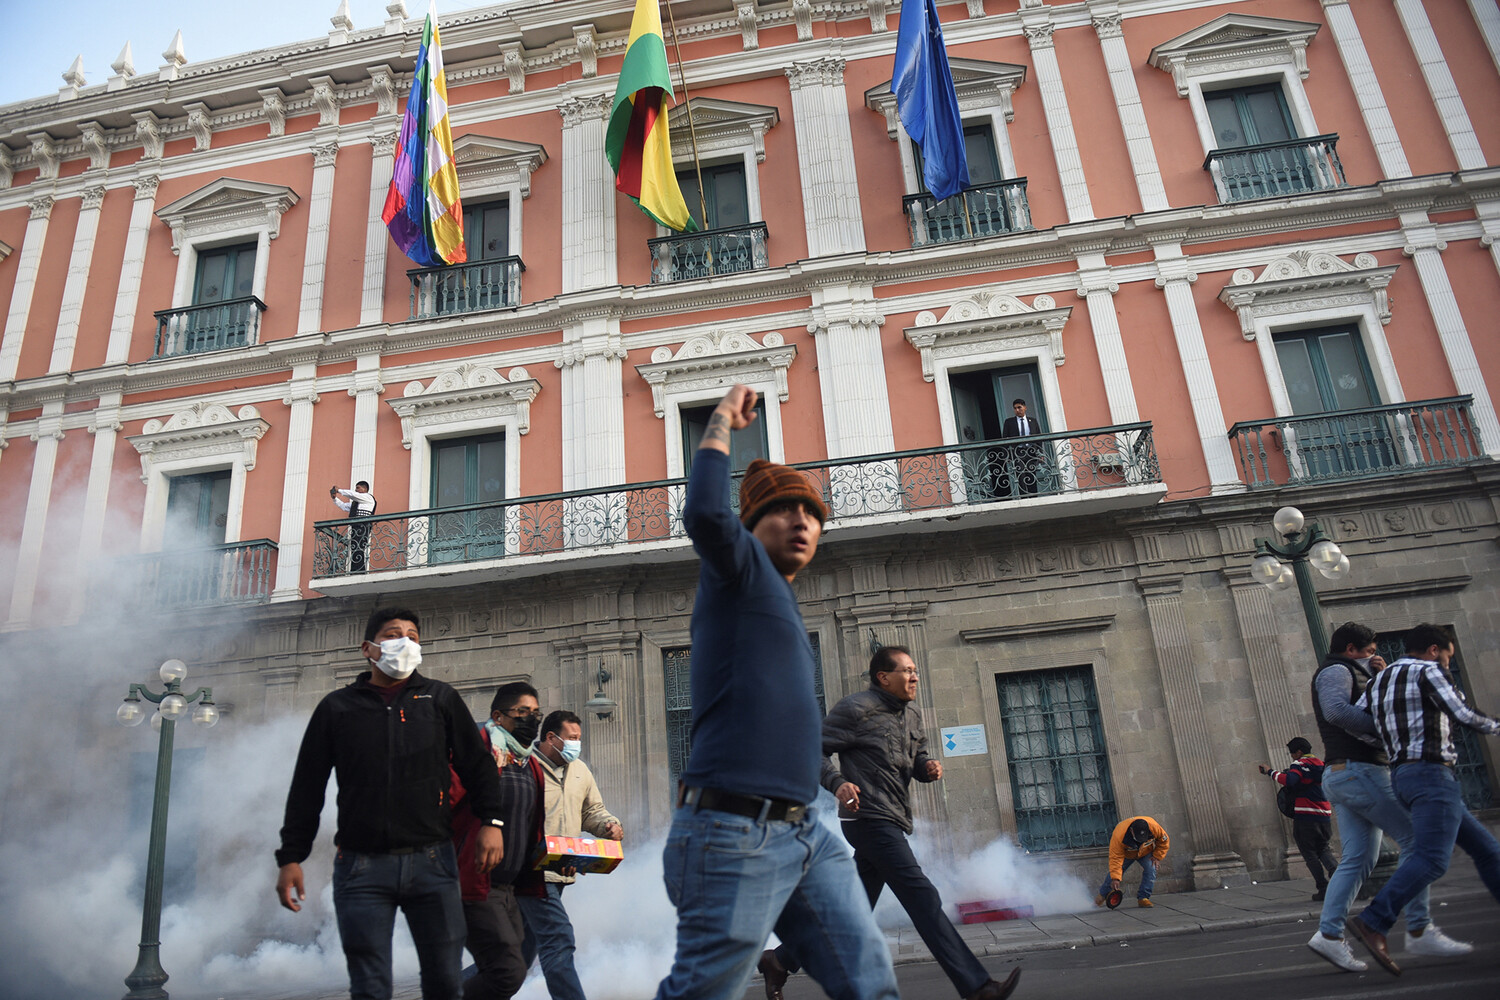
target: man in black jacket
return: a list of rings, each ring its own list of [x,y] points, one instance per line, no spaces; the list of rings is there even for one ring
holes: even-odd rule
[[[837,797],[844,836],[854,848],[856,868],[873,908],[886,884],[890,886],[941,968],[966,1000],[1003,1000],[1015,989],[1021,970],[1015,967],[1003,984],[993,981],[944,913],[940,896],[915,859],[907,839],[913,828],[908,789],[911,778],[930,783],[942,777],[942,763],[928,754],[919,710],[914,706],[919,674],[908,649],[900,646],[883,646],[873,655],[869,669],[871,687],[841,700],[825,717],[822,734],[823,764],[820,783]],[[769,1000],[781,1000],[783,984],[799,967],[796,957],[786,945],[764,952],[759,965]],[[837,752],[839,767],[830,759]]]
[[[503,854],[498,774],[468,709],[452,687],[414,672],[421,659],[417,614],[400,608],[380,608],[369,618],[360,651],[373,667],[347,686],[326,695],[314,710],[301,744],[288,797],[279,850],[277,892],[281,904],[296,913],[306,895],[301,864],[311,852],[331,770],[338,778],[336,849],[333,879],[335,909],[349,972],[352,1000],[387,1000],[392,996],[391,939],[396,907],[403,909],[418,953],[424,1000],[454,1000],[463,994],[460,974],[465,925],[450,825],[450,764],[462,779],[482,825],[475,862],[481,872],[493,868]]]

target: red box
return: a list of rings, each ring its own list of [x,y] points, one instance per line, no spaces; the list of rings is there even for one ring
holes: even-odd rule
[[[569,866],[580,873],[607,873],[613,871],[623,859],[623,849],[620,842],[608,839],[574,838],[555,836],[545,836],[545,852],[532,867],[537,870],[548,869],[556,871]]]
[[[960,923],[967,924],[1016,919],[1031,919],[1034,915],[1034,906],[1011,900],[990,900],[987,901],[964,902],[956,904],[960,917]]]

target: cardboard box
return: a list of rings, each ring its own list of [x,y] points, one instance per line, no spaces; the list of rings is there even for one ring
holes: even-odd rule
[[[1034,914],[1034,907],[1015,900],[991,900],[987,901],[967,902],[956,903],[961,923],[967,924],[1016,919],[1030,919]]]
[[[549,869],[556,871],[569,866],[580,873],[607,873],[613,871],[623,859],[623,849],[620,842],[608,839],[574,838],[555,836],[545,836],[545,851],[533,867],[537,870]]]

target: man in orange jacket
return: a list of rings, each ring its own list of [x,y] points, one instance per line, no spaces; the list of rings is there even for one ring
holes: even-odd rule
[[[1139,907],[1149,908],[1154,905],[1150,899],[1157,873],[1157,865],[1168,853],[1169,839],[1165,831],[1154,819],[1143,815],[1121,821],[1115,828],[1111,837],[1109,850],[1110,866],[1108,876],[1101,885],[1095,899],[1095,906],[1103,906],[1110,894],[1120,889],[1124,871],[1133,862],[1141,865],[1142,875],[1137,897]]]

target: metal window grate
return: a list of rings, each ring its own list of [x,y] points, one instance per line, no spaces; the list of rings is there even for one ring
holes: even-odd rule
[[[1106,845],[1117,818],[1092,670],[1086,666],[1001,675],[996,677],[1019,837],[1022,846],[1034,852]]]

